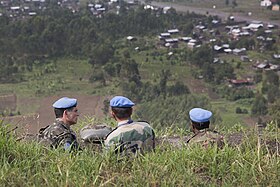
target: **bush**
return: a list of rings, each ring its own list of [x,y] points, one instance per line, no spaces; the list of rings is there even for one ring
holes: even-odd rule
[[[238,108],[237,106],[236,111],[237,114],[241,114],[242,112],[241,108],[239,106]]]

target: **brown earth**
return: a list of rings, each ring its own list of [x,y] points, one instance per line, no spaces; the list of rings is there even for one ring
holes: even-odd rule
[[[13,111],[17,110],[16,109],[17,98],[15,94],[12,94],[8,95],[0,95],[0,112],[4,112],[6,110]]]
[[[203,80],[191,78],[190,79],[189,83],[188,81],[188,86],[191,92],[192,93],[205,94],[209,96],[211,100],[219,99],[219,96],[212,90],[206,86]]]
[[[52,106],[53,103],[58,99],[66,95],[58,95],[46,97],[40,100],[29,98],[22,99],[17,103],[29,105],[28,104],[30,101],[35,102],[40,106],[34,113],[17,116],[2,118],[4,119],[4,123],[8,123],[18,127],[17,132],[20,133],[29,133],[33,134],[37,133],[39,129],[53,122],[55,118]],[[93,116],[97,118],[105,117],[102,111],[103,105],[103,101],[110,97],[98,96],[82,95],[68,94],[67,97],[77,98],[78,102],[78,107],[80,114],[80,119],[84,117]]]

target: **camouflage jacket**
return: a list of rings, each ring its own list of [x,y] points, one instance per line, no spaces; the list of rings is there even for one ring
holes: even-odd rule
[[[106,149],[112,149],[116,152],[114,153],[119,153],[122,155],[127,155],[141,153],[142,155],[145,151],[149,151],[154,150],[155,146],[155,135],[154,131],[150,125],[146,122],[130,122],[132,123],[127,123],[119,126],[110,133],[108,135],[105,140],[104,144]]]
[[[224,144],[223,137],[223,136],[218,133],[217,132],[204,129],[205,130],[200,130],[200,132],[192,136],[187,142],[190,145],[197,144],[201,144],[202,146],[207,148],[208,147],[215,144],[220,148],[222,148]]]
[[[57,148],[62,145],[65,150],[74,150],[79,148],[74,131],[72,130],[60,120],[56,119],[54,123],[44,128],[41,128],[38,135],[38,142],[44,145],[49,146],[53,148]]]

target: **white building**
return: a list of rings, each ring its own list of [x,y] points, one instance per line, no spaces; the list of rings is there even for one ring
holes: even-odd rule
[[[272,4],[273,3],[269,0],[263,0],[260,2],[260,6],[265,7],[271,6]]]

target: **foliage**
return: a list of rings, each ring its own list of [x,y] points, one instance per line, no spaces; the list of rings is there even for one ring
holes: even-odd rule
[[[236,114],[248,114],[248,113],[247,109],[242,109],[239,107],[237,107],[236,110]]]
[[[278,98],[271,106],[269,109],[269,113],[272,117],[272,118],[278,126],[280,129],[280,99]]]
[[[267,104],[267,100],[264,98],[265,97],[259,94],[257,94],[253,103],[251,110],[252,115],[263,115],[267,114],[268,107]]]
[[[185,127],[189,120],[188,113],[191,108],[196,107],[203,107],[211,110],[210,104],[206,97],[190,95],[184,94],[185,95],[168,97],[160,96],[151,100],[153,101],[146,102],[140,105],[136,112],[137,118],[144,119],[154,124],[155,128],[169,127],[177,125],[179,127]]]
[[[180,15],[173,11],[168,14],[163,14],[159,16],[148,10],[144,10],[141,6],[137,8],[126,10],[125,3],[120,10],[120,14],[108,13],[104,15],[101,19],[94,16],[88,11],[82,10],[74,14],[70,10],[56,7],[48,8],[36,17],[24,20],[11,21],[1,17],[0,38],[1,43],[0,48],[0,54],[17,55],[27,54],[46,55],[53,57],[69,55],[92,57],[91,63],[104,64],[110,57],[112,50],[111,46],[115,43],[111,42],[130,35],[144,36],[147,35],[156,34],[163,31],[167,28],[171,28],[175,25],[187,24],[191,27],[194,18],[203,18],[203,16],[189,13],[185,15]]]
[[[233,88],[226,86],[222,86],[217,89],[217,92],[223,97],[224,97],[229,100],[233,101],[241,99],[252,98],[254,97],[254,95],[253,91],[248,89],[244,87],[238,88]]]
[[[244,136],[244,143],[238,146],[231,147],[227,144],[222,150],[218,150],[215,146],[208,149],[200,147],[192,147],[184,146],[180,148],[175,148],[168,144],[158,145],[156,151],[134,159],[118,159],[117,156],[107,153],[95,152],[89,149],[85,149],[81,152],[75,153],[68,153],[61,150],[52,150],[44,148],[34,143],[27,143],[15,141],[14,137],[7,135],[6,131],[1,126],[0,133],[0,182],[2,186],[155,186],[215,186],[219,185],[228,186],[277,186],[279,182],[279,173],[277,173],[280,164],[276,154],[268,153],[266,145],[262,145],[259,153],[256,141],[256,136]]]

